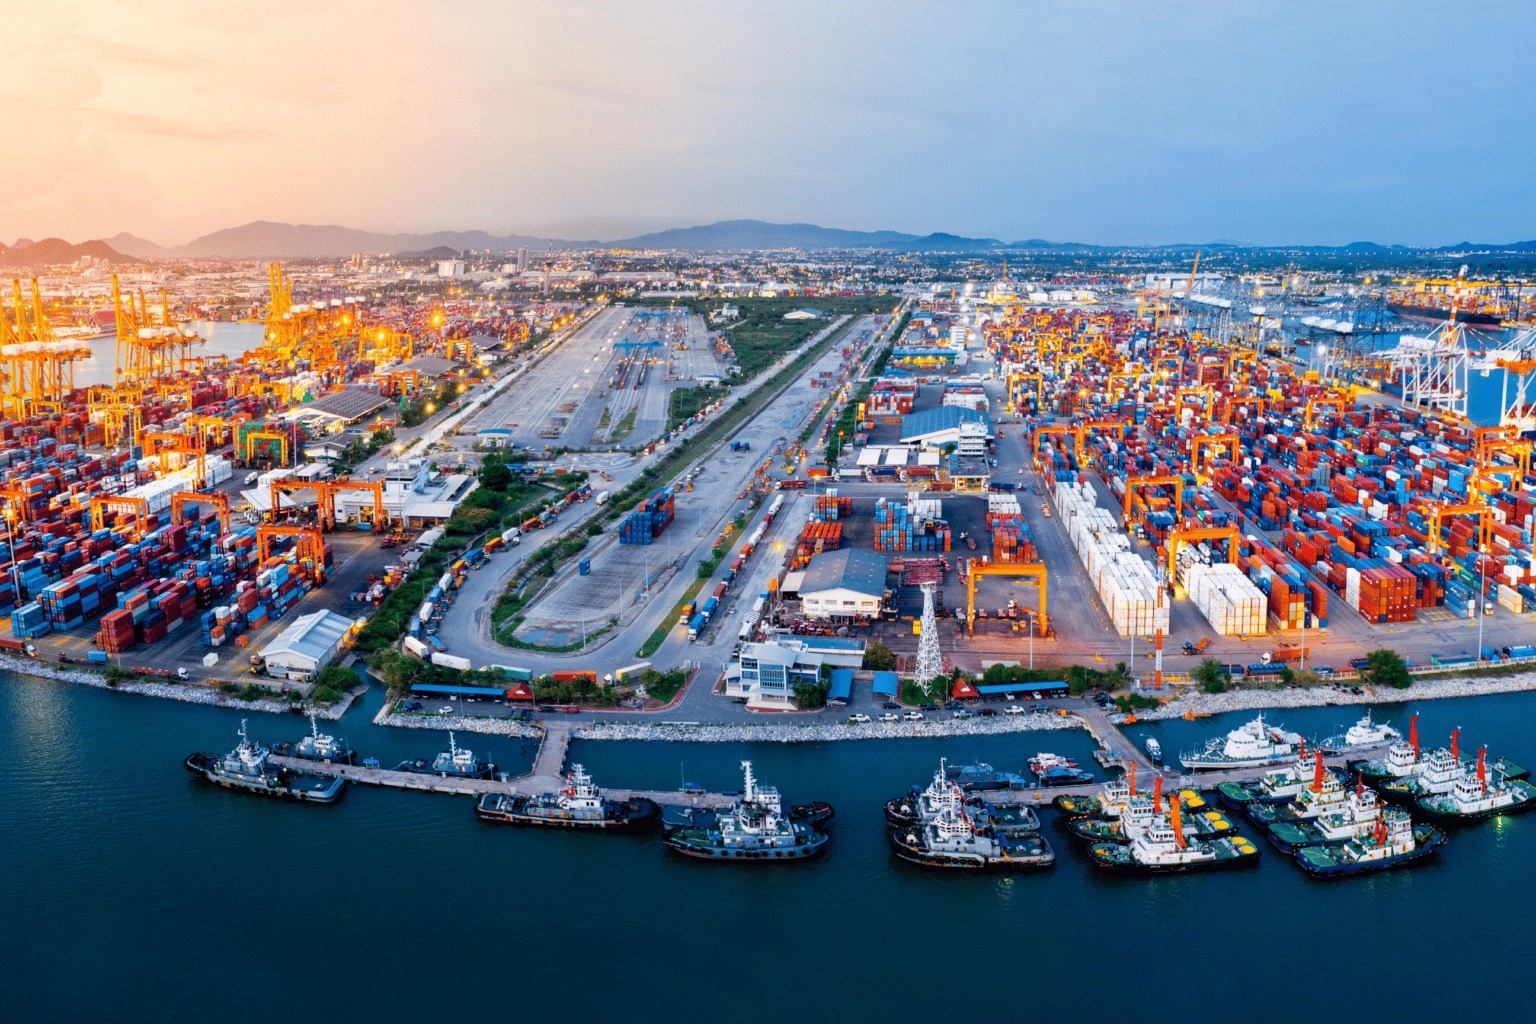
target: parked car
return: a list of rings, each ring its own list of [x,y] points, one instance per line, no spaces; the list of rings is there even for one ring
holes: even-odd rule
[[[1010,715],[1016,715],[1024,713],[1024,709],[1015,704],[1012,704],[1004,709],[1004,713]]]
[[[925,703],[919,706],[921,711],[936,711],[940,710],[939,705],[932,703]]]
[[[973,713],[968,710],[962,709],[954,712],[952,716],[955,719],[966,719],[973,717]]]
[[[985,708],[976,713],[982,717],[995,717],[998,713],[995,709],[989,708]]]
[[[901,706],[898,702],[889,700],[883,703],[883,708],[889,710],[899,710]]]
[[[914,710],[906,713],[903,718],[908,721],[918,721],[922,720],[924,716],[921,712]]]
[[[869,715],[861,713],[857,713],[850,716],[849,721],[856,724],[868,723],[872,720]]]
[[[878,717],[881,722],[895,722],[899,720],[898,716],[896,714],[889,712],[885,712]]]

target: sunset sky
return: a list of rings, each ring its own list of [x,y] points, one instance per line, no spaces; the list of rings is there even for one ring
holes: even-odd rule
[[[171,0],[0,0],[0,118],[9,158],[0,162],[0,241],[58,235],[77,241],[127,230],[168,245],[256,218],[391,230],[481,229],[602,238],[741,216],[853,228],[1119,243],[1229,240],[1262,243],[1511,241],[1536,237],[1536,62],[1530,57],[1536,6],[1522,4],[946,3],[631,2]]]

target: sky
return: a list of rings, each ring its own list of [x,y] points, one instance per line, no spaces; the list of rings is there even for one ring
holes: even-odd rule
[[[999,238],[1139,244],[1224,240],[1255,244],[1448,243],[1536,239],[1536,62],[1530,59],[1536,3],[1453,3],[1009,2],[529,0],[0,0],[0,126],[10,157],[0,161],[0,240],[57,235],[76,241],[128,231],[167,245],[256,219],[400,231],[467,229],[600,239],[735,218]]]

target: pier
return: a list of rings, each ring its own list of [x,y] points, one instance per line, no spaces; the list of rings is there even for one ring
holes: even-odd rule
[[[530,772],[508,780],[453,778],[438,775],[327,763],[274,755],[270,759],[272,764],[295,771],[346,779],[354,783],[414,791],[478,797],[487,794],[551,795],[566,785],[563,773],[571,736],[571,726],[563,721],[545,724],[545,734]],[[720,793],[634,790],[604,787],[605,796],[615,799],[645,798],[662,805],[704,807],[722,807],[730,804],[733,799]]]

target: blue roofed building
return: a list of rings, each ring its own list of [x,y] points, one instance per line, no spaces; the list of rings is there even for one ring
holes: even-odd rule
[[[953,444],[958,455],[970,457],[986,457],[988,441],[996,437],[987,413],[979,410],[955,406],[947,406],[913,413],[902,418],[901,443],[922,450],[938,450]]]

